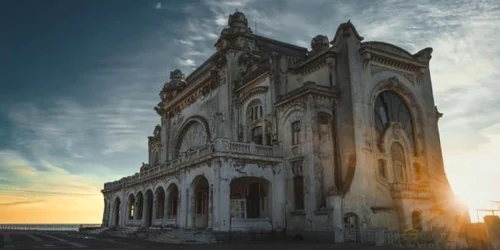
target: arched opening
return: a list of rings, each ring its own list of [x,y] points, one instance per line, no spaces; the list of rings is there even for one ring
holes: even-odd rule
[[[418,230],[418,231],[422,231],[422,223],[421,212],[419,211],[413,211],[412,214],[412,228]]]
[[[137,216],[137,220],[142,220],[142,219],[144,215],[143,207],[144,205],[144,200],[143,193],[141,192],[139,192],[136,197],[137,203],[136,201],[136,206],[137,212],[136,210]]]
[[[128,214],[127,218],[128,220],[132,220],[134,219],[135,209],[135,198],[133,194],[130,194],[128,199],[127,206],[127,214]]]
[[[119,198],[118,197],[115,199],[114,206],[114,219],[113,223],[114,226],[118,226],[120,221],[120,217],[121,213],[120,212],[121,202]]]
[[[196,177],[192,184],[193,190],[193,195],[192,199],[193,209],[192,209],[194,216],[194,228],[206,228],[208,225],[209,191],[209,183],[206,177],[200,175]]]
[[[179,154],[194,150],[203,146],[206,145],[209,138],[206,128],[201,122],[194,120],[188,123],[182,130],[180,134],[179,138],[177,142],[178,143],[176,148],[177,150],[177,154]]]
[[[344,217],[344,229],[345,235],[344,235],[346,243],[347,242],[358,242],[360,237],[359,228],[359,217],[354,213],[347,213]]]
[[[422,166],[418,163],[414,163],[414,178],[416,182],[421,181],[423,178],[423,173]]]
[[[394,142],[391,146],[391,156],[394,174],[394,182],[405,182],[408,180],[407,173],[408,173],[405,155],[403,147],[400,143],[396,142]]]
[[[380,140],[383,134],[390,124],[396,122],[400,124],[402,129],[405,133],[410,143],[410,145],[416,153],[413,120],[410,110],[404,100],[400,96],[395,93],[391,91],[383,91],[376,98],[374,111],[375,117],[375,126],[377,133],[377,138]]]
[[[103,220],[102,225],[103,223],[103,227],[108,227],[109,225],[108,220],[109,222],[109,205],[107,200],[105,198],[104,201],[104,205]]]
[[[172,184],[167,188],[168,197],[167,208],[167,218],[169,219],[173,219],[177,217],[178,208],[179,192],[177,186],[178,185]]]
[[[258,98],[253,100],[247,105],[246,116],[246,125],[249,132],[248,136],[249,140],[247,140],[259,145],[268,144],[270,143],[270,137],[268,138],[267,132],[267,128],[264,127],[265,124],[262,122],[263,114],[263,107],[261,102]]]
[[[145,205],[146,210],[145,211],[144,227],[149,227],[152,225],[153,211],[153,193],[150,189],[145,192]]]
[[[162,219],[164,218],[165,202],[165,192],[163,188],[164,187],[158,187],[155,192],[155,197],[156,202],[155,204],[156,206],[155,211],[156,209],[155,219]]]
[[[270,184],[264,178],[250,177],[241,177],[231,181],[230,186],[230,204],[231,218],[238,219],[261,219],[270,217],[270,202],[269,198]]]

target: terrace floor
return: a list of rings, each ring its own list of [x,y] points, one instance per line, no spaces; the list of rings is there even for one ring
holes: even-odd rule
[[[394,249],[396,248],[365,246],[357,244],[339,244],[315,243],[294,241],[252,242],[244,242],[224,243],[197,245],[176,245],[146,241],[135,239],[119,238],[110,236],[98,235],[90,235],[85,233],[73,232],[42,232],[4,231],[0,231],[0,249],[14,249],[18,250],[43,249],[106,249],[134,250],[143,249],[147,249],[154,250],[158,249],[201,250],[230,250],[234,249],[243,250],[253,250],[257,248],[260,250],[277,250],[281,249],[292,250],[300,250],[304,249],[311,250],[338,249]]]

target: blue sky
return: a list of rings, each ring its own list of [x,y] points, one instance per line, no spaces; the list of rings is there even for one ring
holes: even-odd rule
[[[379,0],[369,1],[311,0],[270,1],[262,0],[216,1],[210,0],[188,1],[139,1],[123,0],[49,1],[5,0],[0,2],[0,120],[0,188],[83,193],[97,193],[92,199],[102,201],[98,192],[104,182],[132,174],[147,160],[147,139],[160,119],[152,109],[159,100],[158,94],[170,71],[178,68],[187,74],[215,51],[214,44],[230,13],[237,9],[245,14],[253,29],[256,21],[258,34],[309,48],[310,39],[320,33],[332,38],[339,24],[350,19],[365,40],[378,40],[392,43],[414,53],[425,47],[432,47],[431,72],[436,102],[444,116],[439,123],[447,174],[455,190],[469,203],[500,199],[491,189],[500,187],[495,181],[500,179],[499,155],[500,121],[499,74],[500,58],[500,3],[496,1],[411,1]],[[0,203],[0,207],[23,205],[22,201],[34,201],[28,194],[0,189],[0,196],[8,197],[9,202]],[[40,206],[54,197],[36,199]]]

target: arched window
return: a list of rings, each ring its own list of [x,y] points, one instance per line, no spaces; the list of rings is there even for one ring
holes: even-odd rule
[[[185,127],[183,129],[181,133],[178,149],[178,153],[180,153],[195,149],[205,145],[207,142],[208,137],[207,132],[203,124],[197,121],[192,121]]]
[[[420,164],[418,163],[414,163],[414,167],[415,181],[418,181],[422,180],[422,168]]]
[[[397,182],[403,182],[407,180],[407,176],[406,163],[404,150],[401,144],[396,142],[394,142],[391,146],[391,156],[394,173],[394,181]]]
[[[292,140],[292,145],[297,145],[301,143],[300,138],[300,134],[301,126],[300,121],[296,121],[291,124]]]
[[[411,113],[406,103],[399,96],[394,93],[390,91],[384,91],[379,94],[376,99],[375,104],[375,125],[379,139],[381,134],[387,129],[391,122],[396,122],[400,123],[413,149],[414,147],[414,132]]]
[[[257,121],[261,119],[263,115],[263,109],[260,100],[252,100],[249,104],[247,110],[247,117],[251,123],[252,122]]]
[[[412,225],[413,229],[420,231],[422,230],[422,223],[421,212],[419,211],[415,211],[413,212],[412,213]]]
[[[135,198],[133,194],[131,194],[129,195],[128,206],[129,213],[128,215],[128,219],[130,220],[134,219],[135,201],[136,203]]]
[[[379,159],[378,162],[378,172],[380,176],[380,177],[385,178],[389,177],[387,176],[386,161],[383,159]]]

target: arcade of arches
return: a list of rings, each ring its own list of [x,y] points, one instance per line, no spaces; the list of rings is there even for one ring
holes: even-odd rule
[[[160,186],[154,191],[150,189],[129,194],[124,207],[126,216],[122,217],[120,199],[116,197],[110,212],[111,226],[123,225],[130,226],[149,227],[169,224],[178,225],[180,221],[179,211],[183,205],[179,187],[175,184],[171,184],[165,189]],[[227,212],[229,216],[232,220],[259,220],[268,221],[271,217],[271,183],[263,178],[255,177],[240,177],[231,180],[228,186],[229,189],[227,195],[229,199]],[[213,206],[218,206],[212,202],[213,196],[210,184],[206,177],[200,175],[194,178],[190,187],[190,202],[188,207],[189,211],[186,221],[189,228],[198,228],[200,229],[209,227],[212,215],[211,210]]]

